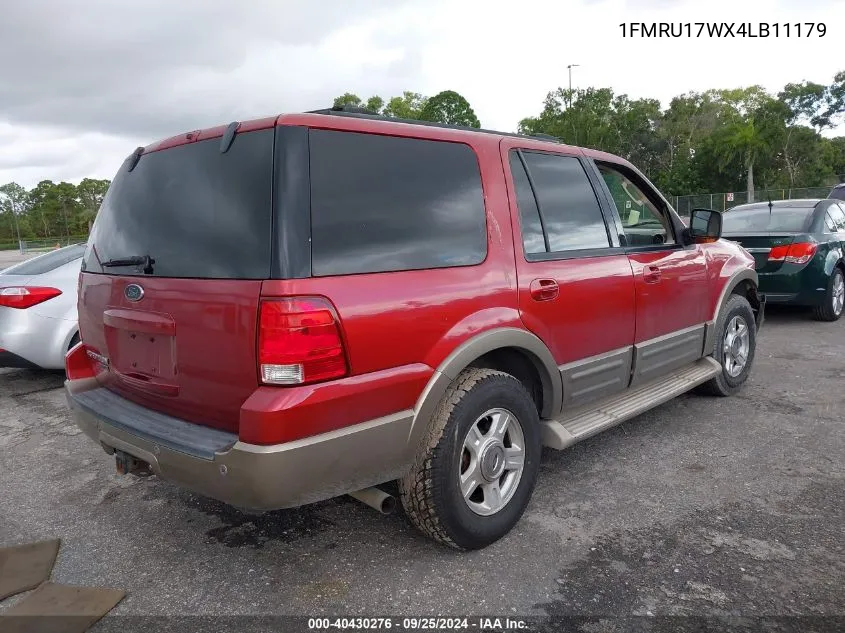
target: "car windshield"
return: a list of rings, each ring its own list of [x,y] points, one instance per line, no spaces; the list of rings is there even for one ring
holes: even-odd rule
[[[0,275],[23,275],[32,276],[44,274],[49,272],[76,259],[81,258],[85,250],[86,246],[84,243],[55,250],[20,263],[0,271]]]
[[[768,205],[743,209],[734,209],[724,213],[722,233],[775,232],[805,232],[809,227],[815,206],[799,207],[772,207],[771,212]]]

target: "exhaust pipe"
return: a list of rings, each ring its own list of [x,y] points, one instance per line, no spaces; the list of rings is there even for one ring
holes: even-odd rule
[[[375,487],[371,487],[366,489],[355,492],[349,493],[350,496],[381,513],[385,515],[392,514],[396,508],[396,501],[395,497]]]

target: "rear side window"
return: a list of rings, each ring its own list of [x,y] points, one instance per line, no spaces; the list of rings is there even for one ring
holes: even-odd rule
[[[52,271],[59,267],[69,263],[74,260],[81,258],[86,248],[85,244],[81,244],[59,249],[54,251],[34,258],[5,269],[0,274],[29,275],[41,275]]]
[[[834,203],[829,207],[828,212],[835,226],[835,231],[839,232],[841,231],[845,231],[845,210],[843,210],[843,205],[839,203]]]
[[[321,130],[310,130],[312,275],[321,276],[476,265],[484,261],[487,251],[486,219],[480,173],[474,150],[464,144],[367,134]]]
[[[148,256],[155,260],[152,275],[160,277],[265,279],[270,277],[272,213],[273,129],[239,133],[226,153],[220,153],[220,138],[191,143],[143,155],[130,173],[125,163],[115,178],[102,204],[93,228],[83,263],[84,271],[125,275],[142,275],[143,265],[102,266],[108,262]]]
[[[530,152],[522,152],[533,183],[541,216],[548,239],[550,253],[578,250],[605,248],[611,246],[603,216],[596,194],[578,157]]]

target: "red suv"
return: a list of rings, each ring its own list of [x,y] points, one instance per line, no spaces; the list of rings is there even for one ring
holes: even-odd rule
[[[721,215],[696,209],[687,229],[664,198],[633,165],[612,155],[531,137],[387,119],[354,111],[326,110],[239,123],[187,133],[137,150],[123,163],[99,211],[83,261],[79,287],[79,325],[82,341],[67,354],[67,398],[81,429],[116,457],[120,472],[145,470],[236,506],[261,509],[294,507],[396,480],[410,521],[431,537],[460,549],[481,548],[504,536],[521,517],[536,483],[542,446],[562,449],[698,386],[721,396],[735,393],[749,376],[763,310],[752,256],[736,244],[720,240]]]

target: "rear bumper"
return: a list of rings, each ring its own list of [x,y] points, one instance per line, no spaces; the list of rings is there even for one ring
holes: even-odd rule
[[[67,400],[79,428],[109,453],[121,451],[147,463],[156,475],[207,496],[240,507],[262,510],[294,507],[355,491],[397,478],[405,472],[412,456],[408,442],[415,412],[409,410],[308,438],[270,446],[243,443],[235,435],[163,415],[130,402],[98,386],[93,378],[65,382]]]
[[[38,367],[48,369],[64,369],[64,355],[67,350],[67,345],[76,329],[76,321],[44,316],[31,309],[0,308],[0,349],[12,355],[6,362],[15,363],[25,362],[29,364],[15,364],[3,365],[4,359],[0,357],[0,366],[23,367]]]
[[[827,277],[811,268],[804,268],[791,273],[783,271],[772,273],[759,273],[759,280],[760,292],[766,295],[769,304],[786,304],[812,306],[820,304],[826,296],[827,284]]]

